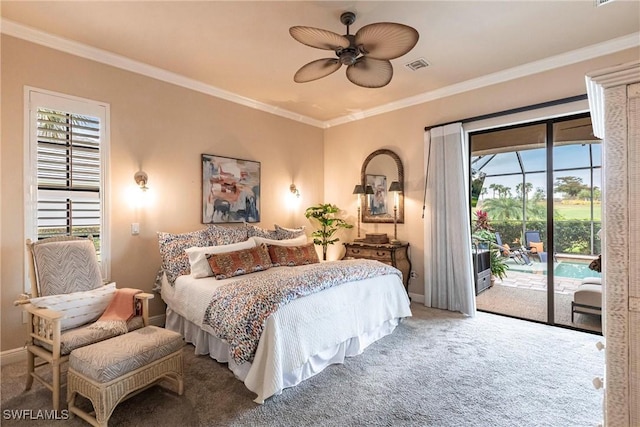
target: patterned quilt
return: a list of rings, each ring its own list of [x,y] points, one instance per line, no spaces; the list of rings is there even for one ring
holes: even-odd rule
[[[376,261],[360,259],[326,262],[277,270],[269,270],[256,274],[250,274],[236,281],[220,287],[214,294],[205,312],[203,323],[211,328],[216,336],[226,342],[229,346],[230,357],[238,364],[252,361],[268,317],[280,307],[297,298],[312,294],[347,282],[356,281],[389,274],[395,274],[401,277],[401,272],[395,268]]]

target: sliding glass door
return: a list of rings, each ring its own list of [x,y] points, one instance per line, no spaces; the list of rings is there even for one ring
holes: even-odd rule
[[[594,331],[601,331],[601,320],[600,311],[602,300],[600,279],[601,273],[588,267],[601,250],[599,232],[601,225],[601,141],[593,138],[590,117],[580,117],[553,123],[553,153],[554,227],[553,231],[554,241],[554,273],[553,280],[556,299],[554,317],[556,324]]]
[[[491,265],[495,278],[491,287],[477,294],[477,309],[541,322],[598,331],[601,318],[592,314],[573,314],[573,296],[585,277],[589,277],[588,265],[600,251],[596,233],[599,229],[599,194],[600,158],[599,141],[592,136],[590,117],[587,114],[479,132],[470,134],[472,189],[472,226],[475,251],[490,251]]]

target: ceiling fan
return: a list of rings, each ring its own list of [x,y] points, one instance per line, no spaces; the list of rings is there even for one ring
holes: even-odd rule
[[[402,24],[386,22],[370,24],[363,27],[352,36],[349,32],[349,26],[355,22],[356,15],[352,12],[346,12],[341,15],[340,20],[346,27],[346,35],[340,35],[331,31],[305,26],[295,26],[290,28],[289,32],[294,39],[301,43],[315,48],[334,51],[338,58],[326,58],[313,61],[301,67],[294,75],[294,81],[300,83],[316,80],[327,76],[338,70],[343,65],[347,66],[346,75],[349,80],[356,85],[368,88],[379,88],[385,86],[391,81],[393,74],[393,69],[389,60],[399,57],[409,52],[417,43],[419,36],[418,32],[413,28]]]

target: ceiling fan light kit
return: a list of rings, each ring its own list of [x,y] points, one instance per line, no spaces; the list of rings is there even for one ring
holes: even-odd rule
[[[419,38],[418,32],[413,28],[402,24],[386,22],[370,24],[363,27],[352,36],[349,32],[349,27],[355,20],[355,14],[351,12],[346,12],[341,15],[340,21],[347,27],[345,36],[330,31],[311,27],[299,26],[291,27],[289,31],[292,37],[299,42],[308,46],[325,50],[333,50],[337,58],[326,58],[313,61],[301,67],[294,75],[294,81],[298,83],[310,82],[327,76],[335,72],[343,65],[347,66],[346,75],[351,82],[359,86],[369,88],[377,88],[385,86],[391,81],[393,74],[393,68],[390,61],[406,54],[415,46]]]

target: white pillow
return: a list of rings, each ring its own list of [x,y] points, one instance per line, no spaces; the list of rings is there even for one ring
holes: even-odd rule
[[[257,246],[263,243],[268,245],[287,246],[298,246],[303,245],[307,243],[307,236],[303,234],[295,238],[289,239],[279,240],[275,240],[254,236],[250,238],[254,240]]]
[[[64,316],[61,320],[61,329],[62,331],[80,326],[96,321],[106,309],[108,305],[111,301],[116,291],[116,283],[112,282],[98,288],[88,291],[77,292],[33,298],[29,302],[39,308],[47,308],[56,311],[62,312]]]
[[[249,239],[243,242],[225,245],[201,247],[193,247],[185,249],[189,259],[191,274],[193,278],[202,278],[212,276],[214,275],[210,267],[207,259],[207,255],[230,252],[240,250],[252,248],[256,246],[256,241]]]

